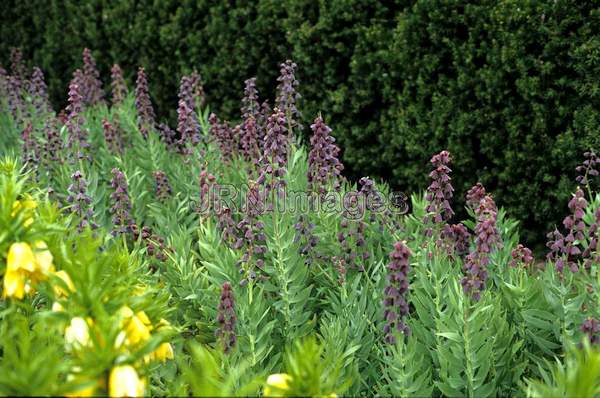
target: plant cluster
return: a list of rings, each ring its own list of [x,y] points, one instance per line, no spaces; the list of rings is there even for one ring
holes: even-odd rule
[[[118,68],[113,68],[112,100],[106,98],[88,51],[85,66],[70,85],[68,113],[61,115],[40,104],[23,85],[10,82],[26,80],[27,69],[16,67],[0,75],[0,136],[0,276],[0,395],[340,396],[345,395],[418,396],[540,396],[547,392],[598,391],[599,295],[599,254],[600,196],[591,185],[597,163],[591,151],[585,156],[579,188],[572,184],[573,196],[564,209],[570,213],[551,236],[550,256],[540,261],[519,241],[518,226],[494,200],[493,191],[478,183],[468,193],[454,188],[451,166],[461,155],[444,150],[431,158],[431,174],[423,176],[422,191],[410,196],[410,214],[381,208],[390,187],[364,176],[357,185],[344,179],[334,131],[316,114],[306,147],[300,138],[302,120],[297,110],[300,67],[289,60],[282,64],[274,109],[257,93],[253,78],[247,79],[239,119],[229,121],[212,113],[204,99],[195,73],[180,79],[178,131],[157,122],[148,88],[153,78],[140,67],[135,90],[128,89]],[[339,211],[312,205],[299,212],[290,192],[314,192]],[[459,218],[454,200],[467,195],[466,218]],[[44,75],[35,70],[37,86]],[[15,52],[15,65],[23,58]]]

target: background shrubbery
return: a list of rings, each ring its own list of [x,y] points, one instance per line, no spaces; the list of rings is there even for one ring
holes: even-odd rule
[[[554,0],[524,1],[513,0],[464,2],[445,0],[398,1],[394,2],[338,0],[323,2],[262,0],[237,2],[120,0],[56,1],[12,1],[0,3],[0,53],[6,66],[10,46],[22,46],[26,57],[45,70],[54,103],[66,104],[65,88],[75,68],[80,66],[82,47],[92,48],[106,83],[111,63],[119,62],[132,84],[136,66],[142,64],[148,72],[152,94],[161,115],[174,117],[179,77],[196,67],[202,75],[211,107],[228,119],[237,115],[242,80],[256,74],[262,97],[273,97],[277,63],[289,57],[298,62],[303,98],[302,109],[308,120],[319,111],[336,127],[348,172],[354,176],[369,175],[385,178],[402,190],[413,191],[421,186],[430,154],[446,148],[456,155],[454,186],[462,193],[479,179],[496,195],[496,201],[524,223],[527,240],[539,242],[567,209],[557,205],[568,200],[575,168],[584,149],[599,146],[600,104],[600,8],[592,2]]]

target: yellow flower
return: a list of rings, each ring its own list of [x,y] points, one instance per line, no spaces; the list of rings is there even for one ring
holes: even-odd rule
[[[54,273],[55,276],[59,278],[67,285],[68,291],[62,287],[58,285],[54,285],[54,291],[57,297],[67,297],[70,293],[75,291],[75,287],[69,275],[63,270]]]
[[[47,246],[45,242],[41,241],[37,241],[33,244],[35,263],[35,270],[31,275],[33,283],[37,283],[39,281],[47,279],[49,274],[55,271],[53,263],[53,257]]]
[[[153,358],[160,361],[166,362],[167,359],[174,359],[174,354],[173,349],[170,343],[165,342],[160,345],[152,354]]]
[[[12,244],[9,250],[7,258],[7,271],[26,271],[32,273],[36,270],[36,260],[32,249],[29,244],[22,242],[18,242]]]
[[[122,307],[120,311],[122,318],[123,316],[122,326],[127,335],[126,344],[131,345],[135,345],[150,338],[150,328],[147,326],[151,324],[145,313],[141,311],[134,315],[132,310],[128,307]]]
[[[13,297],[17,299],[23,299],[25,292],[25,277],[22,272],[7,269],[7,270],[4,276],[3,287],[3,297]]]
[[[13,203],[13,210],[10,217],[15,217],[19,209],[32,210],[37,207],[37,202],[29,197],[22,200],[18,200]],[[29,216],[24,223],[25,227],[30,226],[33,222],[33,218]]]
[[[109,379],[109,397],[134,397],[143,396],[144,392],[144,382],[139,377],[135,369],[129,365],[122,365],[112,368]]]
[[[56,312],[60,312],[64,311],[64,307],[58,302],[54,302],[52,305],[52,311]]]
[[[271,397],[282,396],[280,392],[285,391],[289,389],[289,382],[291,382],[292,378],[289,374],[282,373],[278,374],[272,374],[268,377],[262,394],[266,397]]]
[[[66,344],[68,348],[75,348],[77,349],[89,345],[91,341],[90,340],[89,326],[85,319],[78,317],[74,317],[71,321],[70,325],[66,328],[65,333],[65,338]]]

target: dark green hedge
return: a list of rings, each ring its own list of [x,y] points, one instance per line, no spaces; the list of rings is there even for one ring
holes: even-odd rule
[[[123,67],[132,83],[137,64],[147,67],[152,94],[161,115],[174,115],[179,76],[195,67],[202,73],[210,105],[225,117],[236,118],[244,79],[257,74],[260,91],[272,98],[279,62],[289,57],[298,62],[306,121],[320,111],[334,128],[344,150],[344,161],[352,176],[368,175],[383,177],[405,191],[425,188],[429,156],[446,147],[454,154],[454,182],[460,196],[479,179],[496,195],[497,202],[523,221],[530,241],[540,242],[545,231],[565,215],[567,199],[574,187],[574,169],[586,147],[600,148],[600,7],[593,1],[533,0],[470,1],[430,0],[407,1],[341,0],[320,1],[306,0],[205,1],[145,0],[60,0],[7,1],[0,3],[0,55],[6,64],[9,46],[21,46],[26,56],[42,67],[47,75],[55,103],[64,104],[67,83],[73,70],[80,66],[82,47],[91,47],[107,84],[110,65],[116,61]]]

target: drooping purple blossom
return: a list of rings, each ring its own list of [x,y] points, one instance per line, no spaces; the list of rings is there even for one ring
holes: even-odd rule
[[[160,123],[158,127],[159,132],[162,140],[169,148],[176,148],[178,139],[177,136],[177,132],[164,123]]]
[[[344,168],[343,164],[339,161],[338,157],[340,149],[335,143],[335,138],[330,134],[332,130],[324,122],[321,116],[318,116],[310,127],[313,131],[313,135],[310,140],[311,145],[311,149],[308,156],[308,182],[309,190],[317,192],[322,196],[326,193],[330,185],[334,190],[338,191],[340,187],[340,182],[341,172]]]
[[[228,353],[233,349],[236,344],[236,336],[235,329],[236,325],[235,302],[231,285],[228,281],[223,284],[218,310],[217,319],[218,327],[216,331],[216,335],[222,345],[224,352]]]
[[[512,250],[511,255],[511,259],[510,266],[514,268],[520,265],[526,268],[530,268],[534,262],[534,258],[531,250],[523,245],[519,243],[516,248]]]
[[[111,80],[112,98],[112,102],[113,106],[117,106],[122,104],[126,97],[128,93],[128,89],[121,69],[118,64],[114,64],[111,69]]]
[[[112,206],[109,210],[112,215],[112,224],[113,222],[112,234],[115,236],[132,232],[132,226],[134,223],[132,216],[131,217],[132,206],[128,191],[128,185],[124,173],[116,167],[111,170],[112,177],[111,184],[113,191],[110,196],[112,202]]]
[[[261,280],[265,279],[264,275],[258,275],[255,269],[263,270],[264,264],[264,255],[266,252],[266,237],[264,233],[264,223],[258,219],[265,212],[265,196],[260,184],[250,181],[246,194],[242,220],[237,224],[236,228],[240,235],[234,245],[234,249],[245,249],[242,258],[238,261],[238,265],[241,266],[240,271],[244,276],[240,283],[243,287],[251,281],[258,279]]]
[[[199,180],[200,189],[199,196],[199,203],[198,210],[201,214],[206,215],[213,211],[216,203],[216,180],[215,176],[210,173],[204,168],[200,171]]]
[[[27,108],[23,100],[21,80],[20,80],[14,76],[8,76],[8,99],[7,97],[8,106],[11,112],[13,119],[17,126],[21,126],[23,122],[27,117]]]
[[[180,138],[177,144],[178,152],[182,154],[191,154],[191,147],[196,145],[200,142],[199,129],[199,124],[195,121],[193,111],[188,106],[184,100],[180,100],[178,110],[178,130]]]
[[[242,115],[242,119],[245,120],[252,117],[256,120],[259,118],[261,108],[258,99],[258,91],[256,88],[256,77],[255,77],[245,80],[244,97],[243,95],[241,110]]]
[[[577,166],[576,171],[578,172],[578,176],[576,178],[577,183],[585,186],[589,185],[592,177],[598,176],[599,173],[598,168],[600,168],[600,159],[593,150],[584,152],[584,157],[585,159],[582,164],[583,165]]]
[[[496,225],[497,219],[497,208],[491,196],[487,194],[480,202],[479,207],[476,209],[477,221],[475,229],[475,250],[468,254],[463,268],[464,276],[461,280],[464,292],[471,295],[474,300],[479,300],[482,292],[485,288],[486,282],[488,278],[488,266],[490,262],[490,254],[495,250],[502,246],[500,235]]]
[[[466,202],[469,207],[474,210],[478,207],[480,202],[486,195],[486,191],[482,184],[478,182],[478,183],[469,190],[466,195]]]
[[[189,109],[194,123],[193,128],[195,132],[199,139],[200,124],[195,111],[197,102],[198,101],[196,90],[197,79],[195,79],[193,75],[188,76],[183,76],[181,79],[179,95],[179,101],[184,101]],[[181,104],[179,104],[178,115],[181,108]]]
[[[167,258],[166,252],[174,253],[173,247],[167,247],[163,238],[152,232],[152,230],[147,226],[143,226],[141,230],[139,228],[137,224],[132,224],[131,229],[134,241],[141,241],[144,245],[146,249],[146,255],[151,258],[153,258],[160,262],[164,262]],[[149,267],[152,272],[156,271],[157,267],[156,263],[150,263]]]
[[[450,201],[453,196],[453,189],[450,176],[451,170],[449,167],[451,160],[450,153],[445,150],[435,155],[431,159],[431,163],[435,168],[429,175],[432,181],[430,185],[427,189],[426,199],[428,203],[426,210],[427,214],[423,220],[424,224],[431,226],[426,231],[427,236],[432,236],[432,226],[439,225],[448,220],[455,214],[450,205]]]
[[[278,108],[282,111],[286,120],[286,125],[292,129],[294,128],[303,129],[299,122],[302,116],[297,107],[297,102],[301,97],[297,90],[299,83],[295,76],[297,65],[290,60],[286,60],[284,63],[280,64],[280,75],[277,79],[278,82],[276,103]]]
[[[87,193],[87,188],[88,184],[80,171],[76,171],[71,177],[72,181],[68,188],[67,202],[71,205],[69,209],[71,213],[79,219],[78,227],[78,231],[81,232],[86,228],[96,229],[99,226],[92,221],[94,214],[92,203],[92,198]]]
[[[406,336],[410,336],[410,330],[404,321],[409,312],[409,307],[407,297],[409,291],[410,251],[401,241],[394,244],[394,249],[390,255],[390,262],[387,267],[388,273],[386,280],[386,286],[384,292],[384,324],[385,342],[388,344],[396,344],[396,334],[400,332]]]
[[[224,161],[227,162],[231,159],[237,151],[238,145],[235,140],[235,137],[233,131],[227,122],[221,123],[215,114],[211,113],[208,120],[210,127],[209,132],[216,141],[220,149],[220,151]]]
[[[262,149],[262,144],[267,131],[268,119],[272,114],[273,112],[269,104],[268,100],[265,100],[261,105],[259,114],[256,120],[257,124],[257,134],[259,145]]]
[[[80,92],[80,86],[76,83],[72,81],[69,87],[69,104],[67,107],[68,115],[66,123],[67,130],[69,134],[67,146],[70,152],[72,162],[78,159],[82,159],[86,158],[85,151],[89,148],[89,144],[87,141],[87,130],[83,127],[85,120],[82,114],[83,110],[83,99]]]
[[[600,322],[596,319],[588,316],[581,326],[581,331],[585,334],[589,341],[593,345],[600,345]]]
[[[160,170],[157,170],[152,173],[154,179],[155,185],[155,195],[157,200],[162,202],[166,200],[171,197],[172,193],[172,189],[168,178],[165,172]]]
[[[104,138],[108,149],[111,153],[116,154],[120,154],[122,150],[123,143],[119,133],[116,127],[106,119],[103,119],[102,122]]]
[[[30,86],[30,93],[32,100],[32,102],[38,116],[46,113],[52,110],[49,102],[47,90],[47,85],[46,85],[43,73],[40,68],[34,67],[31,79]]]
[[[22,158],[23,162],[27,167],[29,169],[35,169],[39,162],[39,160],[37,156],[39,151],[38,152],[37,146],[38,144],[34,136],[33,127],[31,123],[27,123],[21,134],[22,144]]]
[[[582,254],[582,258],[585,259],[584,267],[588,273],[591,269],[593,262],[600,263],[600,247],[598,243],[600,236],[600,208],[597,208],[595,212],[595,217],[594,221],[588,230],[588,245],[585,249]]]
[[[135,94],[135,104],[138,115],[138,127],[143,137],[147,138],[149,131],[153,130],[155,126],[155,118],[156,118],[150,97],[149,92],[148,84],[144,68],[140,67],[137,74]]]
[[[468,253],[470,244],[471,235],[462,223],[456,224],[446,224],[441,233],[441,238],[449,256],[457,256],[461,257]]]
[[[232,247],[237,244],[238,240],[237,231],[237,225],[232,216],[230,208],[225,206],[219,206],[215,211],[217,216],[218,224],[218,228],[222,234],[222,238],[223,242],[227,243]]]
[[[316,226],[314,223],[310,222],[306,215],[300,215],[297,223],[293,225],[296,232],[294,239],[294,242],[300,242],[301,245],[299,251],[300,256],[305,257],[304,261],[306,265],[311,265],[315,248],[319,241],[319,239],[313,232]]]
[[[563,224],[567,231],[567,235],[562,235],[557,229],[547,235],[549,240],[547,244],[551,251],[547,256],[548,260],[553,261],[558,272],[562,274],[566,265],[572,272],[577,272],[579,269],[576,259],[582,252],[580,246],[585,237],[584,233],[585,229],[585,224],[583,220],[585,209],[588,204],[584,196],[584,192],[578,187],[572,198],[569,202],[568,206],[572,214],[564,218]]]
[[[261,152],[258,137],[256,122],[253,116],[249,116],[244,121],[243,127],[241,129],[241,135],[240,142],[241,152],[245,159],[255,168],[259,162]]]
[[[46,122],[45,130],[46,132],[46,140],[44,154],[44,159],[47,167],[53,164],[62,164],[63,160],[61,155],[63,150],[64,144],[57,125],[57,119],[53,117],[49,117]]]
[[[365,197],[361,192],[348,192],[342,199],[342,219],[340,224],[341,230],[338,234],[337,238],[341,248],[341,257],[344,261],[347,269],[355,269],[361,272],[365,271],[365,262],[372,256],[366,243],[365,233],[367,225],[364,218],[366,208]]]
[[[270,117],[268,121],[267,132],[264,138],[263,149],[263,153],[261,163],[261,169],[259,173],[259,184],[264,184],[267,193],[273,191],[279,193],[281,188],[285,186],[284,178],[286,171],[289,143],[289,139],[287,135],[286,121],[283,112],[275,107],[274,112]]]
[[[17,47],[12,47],[10,50],[11,75],[18,80],[20,84],[23,84],[27,75],[25,65],[23,61],[23,56],[21,48]]]
[[[103,102],[104,92],[102,88],[102,84],[97,66],[90,49],[86,48],[83,51],[83,74],[84,80],[81,88],[84,101],[86,105],[92,106]]]
[[[191,83],[193,104],[192,109],[196,109],[199,107],[203,107],[205,103],[205,94],[203,86],[201,77],[197,71],[198,70],[194,70],[189,77]]]

